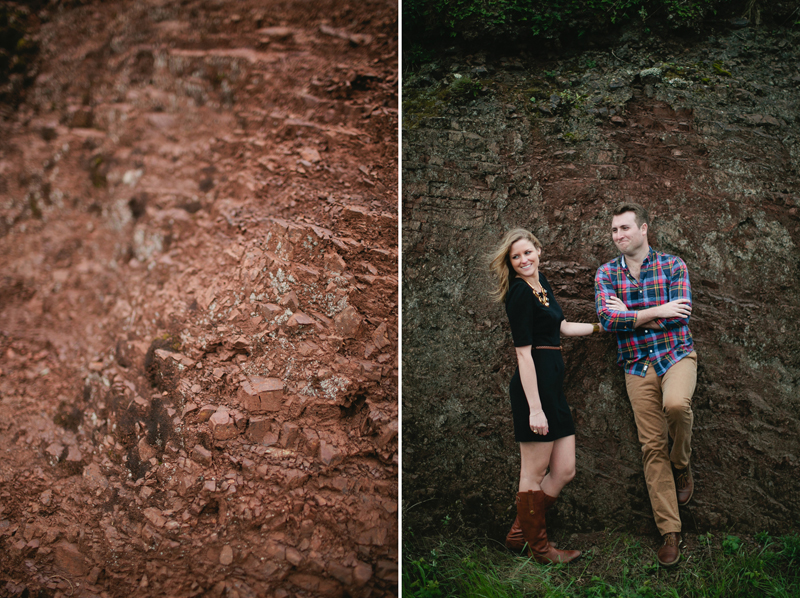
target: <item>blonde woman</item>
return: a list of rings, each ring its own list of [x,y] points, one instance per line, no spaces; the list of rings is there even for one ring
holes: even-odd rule
[[[505,304],[517,357],[518,367],[510,383],[510,392],[515,438],[520,443],[521,465],[516,518],[506,540],[506,545],[510,550],[521,551],[527,542],[529,556],[541,563],[569,562],[581,555],[577,550],[558,550],[547,541],[545,510],[554,504],[561,490],[575,476],[575,429],[570,410],[563,392],[564,367],[559,336],[585,336],[601,330],[599,324],[567,322],[548,282],[538,269],[543,247],[534,235],[523,229],[515,229],[507,233],[493,254],[490,265],[498,283],[493,298]]]

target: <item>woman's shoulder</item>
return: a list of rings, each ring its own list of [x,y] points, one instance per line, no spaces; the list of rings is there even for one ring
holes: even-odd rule
[[[509,280],[509,287],[506,299],[507,304],[512,301],[519,301],[521,298],[530,294],[528,285],[521,279],[516,277]]]
[[[509,280],[509,295],[512,291],[514,292],[518,292],[523,289],[529,288],[527,284],[520,278],[516,277]]]

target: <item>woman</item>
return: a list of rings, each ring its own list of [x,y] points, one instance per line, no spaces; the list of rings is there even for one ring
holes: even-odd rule
[[[542,245],[536,237],[524,229],[514,229],[506,235],[492,256],[491,268],[497,279],[496,299],[505,303],[517,356],[518,367],[511,381],[510,394],[516,440],[520,443],[521,467],[516,518],[505,542],[510,549],[520,551],[527,541],[530,556],[540,563],[569,562],[581,555],[579,551],[555,549],[546,539],[545,510],[554,504],[561,490],[575,475],[575,433],[573,420],[563,392],[564,366],[560,345],[560,336],[584,336],[601,330],[599,324],[567,322],[548,282],[539,270]]]

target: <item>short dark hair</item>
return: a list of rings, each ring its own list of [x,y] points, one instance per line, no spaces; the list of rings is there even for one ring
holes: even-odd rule
[[[649,229],[649,216],[647,211],[644,207],[636,203],[631,202],[619,204],[613,212],[613,216],[617,216],[627,212],[633,212],[635,215],[635,219],[637,226],[641,228],[642,224],[647,224]]]

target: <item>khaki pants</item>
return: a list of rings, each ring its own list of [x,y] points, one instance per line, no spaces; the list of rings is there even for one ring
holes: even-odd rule
[[[679,468],[685,468],[690,463],[693,414],[691,407],[692,397],[696,386],[697,368],[697,355],[694,351],[674,365],[661,377],[657,376],[653,367],[648,367],[645,377],[626,374],[626,387],[634,414],[640,442],[642,446],[644,473],[656,524],[661,534],[682,531],[671,464]],[[670,454],[668,447],[668,434],[673,438],[673,448]]]

